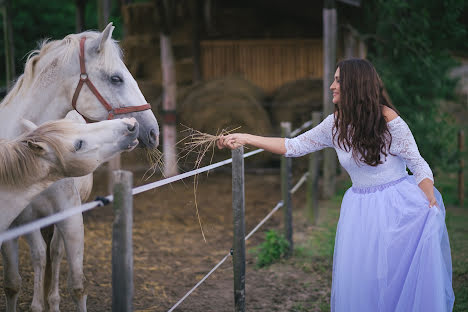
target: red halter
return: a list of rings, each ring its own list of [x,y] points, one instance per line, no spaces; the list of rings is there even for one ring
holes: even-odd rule
[[[81,115],[82,115],[87,122],[91,122],[94,121],[89,119],[77,111],[76,104],[78,97],[84,83],[86,83],[88,87],[94,94],[108,112],[107,120],[113,119],[115,115],[125,114],[133,112],[137,112],[146,110],[151,109],[150,104],[146,104],[138,106],[132,106],[120,108],[113,108],[102,96],[90,80],[86,71],[85,64],[85,59],[84,46],[86,37],[82,37],[80,41],[80,69],[81,73],[79,82],[74,93],[72,100],[72,105],[75,110]]]

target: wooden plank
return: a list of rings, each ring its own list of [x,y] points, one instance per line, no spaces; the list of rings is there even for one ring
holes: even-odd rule
[[[322,40],[310,39],[269,40],[228,40],[206,41],[201,41],[201,51],[203,63],[203,71],[204,79],[210,79],[223,77],[234,74],[241,73],[244,77],[265,90],[265,91],[270,92],[287,82],[305,78],[321,78],[322,74]]]
[[[232,151],[232,196],[233,218],[234,231],[233,252],[234,287],[235,311],[238,312],[245,312],[245,196],[244,173],[244,168],[243,147],[240,147]]]
[[[118,170],[114,172],[114,189],[113,187],[114,201],[113,205],[114,213],[114,217],[112,237],[112,312],[128,312],[133,311],[133,295],[134,291],[133,278],[133,261],[132,238],[133,208],[132,185],[133,176],[131,172]]]

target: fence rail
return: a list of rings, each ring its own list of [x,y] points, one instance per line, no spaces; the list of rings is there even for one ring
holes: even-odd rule
[[[62,221],[71,216],[114,202],[114,213],[112,255],[112,286],[113,290],[112,311],[132,311],[133,287],[133,274],[132,227],[132,218],[133,196],[152,189],[233,163],[233,190],[234,238],[233,249],[204,277],[168,311],[171,312],[181,303],[215,271],[230,255],[234,255],[234,276],[235,312],[245,312],[245,242],[281,207],[289,207],[285,213],[285,235],[290,242],[289,254],[292,254],[292,217],[290,196],[305,182],[307,174],[303,175],[295,186],[291,188],[291,159],[282,162],[282,180],[283,198],[257,226],[246,236],[244,215],[245,205],[244,180],[244,159],[264,151],[262,148],[244,154],[242,147],[232,151],[234,157],[229,159],[165,179],[134,188],[131,187],[132,176],[131,172],[119,171],[114,172],[114,185],[113,194],[105,197],[99,197],[94,201],[75,207],[66,210],[8,230],[0,234],[0,243],[23,235]],[[285,131],[286,136],[296,135],[312,125],[313,121],[309,121],[294,131]],[[284,129],[290,129],[290,123],[283,123]]]

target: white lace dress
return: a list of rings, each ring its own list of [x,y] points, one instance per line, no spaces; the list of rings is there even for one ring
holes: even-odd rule
[[[335,116],[331,114],[321,124],[299,136],[285,141],[286,157],[296,157],[328,147],[335,148],[341,164],[350,175],[353,185],[346,193],[343,199],[336,235],[333,263],[333,276],[331,298],[331,311],[362,312],[411,312],[437,312],[452,311],[454,300],[452,285],[452,270],[449,241],[445,221],[445,209],[440,193],[434,188],[439,207],[428,208],[429,204],[426,196],[417,184],[426,178],[433,180],[432,172],[426,161],[420,155],[416,143],[408,126],[400,116],[387,123],[392,136],[391,153],[384,158],[384,163],[374,167],[354,160],[351,151],[347,152],[333,143],[332,132]],[[406,166],[414,175],[407,175]]]

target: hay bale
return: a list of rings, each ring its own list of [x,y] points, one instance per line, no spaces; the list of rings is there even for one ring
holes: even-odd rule
[[[240,126],[241,128],[236,132],[243,132],[261,135],[270,135],[272,132],[271,122],[267,113],[260,103],[264,97],[263,92],[257,87],[241,77],[232,76],[227,78],[217,79],[197,84],[180,91],[177,106],[180,139],[186,135],[181,131],[185,129],[181,124],[205,133],[214,134],[223,129],[232,129]],[[220,152],[215,152],[215,160],[225,159],[230,157],[230,152],[226,151]],[[257,157],[257,165],[264,164],[269,160],[269,156]]]
[[[212,133],[219,129],[241,125],[250,131],[254,131],[259,134],[271,134],[271,125],[267,113],[260,104],[264,96],[263,92],[257,87],[241,77],[235,76],[225,78],[212,80],[207,82],[203,82],[189,87],[185,90],[182,89],[178,97],[177,108],[178,116],[181,123],[201,131]],[[234,121],[238,121],[240,125],[234,125]]]
[[[280,123],[282,121],[288,121],[292,123],[292,130],[303,124],[306,121],[311,119],[311,113],[314,111],[321,111],[323,98],[322,91],[322,79],[301,79],[283,85],[274,92],[270,109],[271,110],[272,122],[276,131],[279,131]]]

